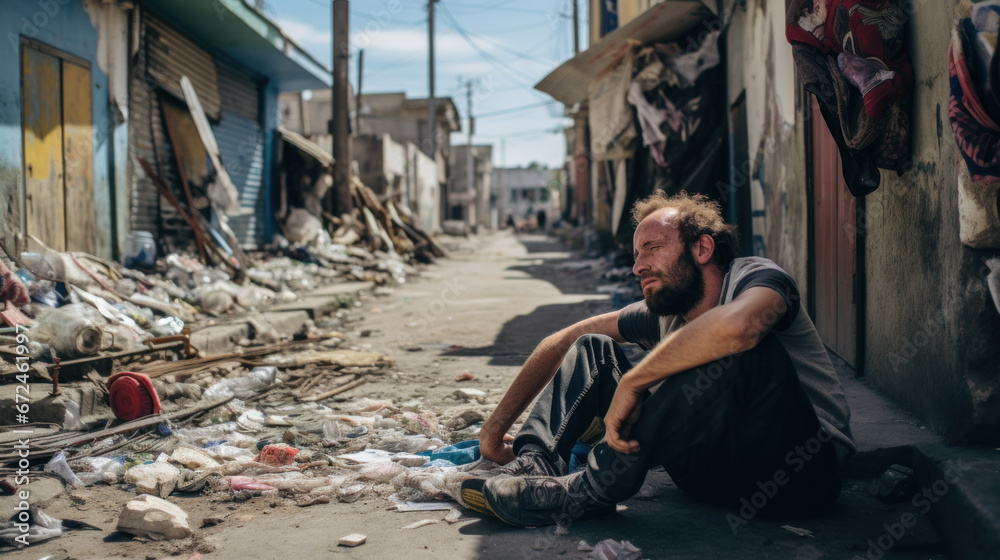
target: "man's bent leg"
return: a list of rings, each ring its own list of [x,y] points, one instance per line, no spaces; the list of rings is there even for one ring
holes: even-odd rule
[[[515,439],[514,452],[519,455],[526,445],[533,445],[542,450],[560,473],[567,473],[571,451],[576,442],[593,425],[595,418],[601,420],[613,397],[620,377],[632,367],[620,346],[609,337],[598,335],[584,335],[578,339],[566,355],[556,374],[543,391]]]
[[[640,452],[633,454],[618,453],[602,442],[590,453],[583,489],[592,494],[589,499],[604,504],[623,501],[639,490],[648,469],[661,463],[680,488],[706,499],[735,503],[764,487],[768,503],[757,509],[797,513],[808,507],[824,508],[836,500],[840,484],[831,441],[821,431],[813,407],[801,388],[791,360],[774,335],[769,335],[753,349],[670,377],[644,401],[639,419],[628,437],[639,442]],[[808,461],[796,454],[799,449],[809,456]]]

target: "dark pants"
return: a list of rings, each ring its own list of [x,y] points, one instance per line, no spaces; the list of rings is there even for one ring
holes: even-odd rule
[[[802,389],[789,356],[773,334],[768,336],[753,349],[670,377],[653,393],[646,392],[639,418],[626,439],[637,440],[641,450],[633,455],[616,452],[602,441],[589,454],[585,477],[596,499],[608,503],[621,502],[638,492],[650,467],[662,465],[680,489],[703,499],[730,505],[753,500],[753,507],[762,513],[780,515],[806,515],[828,509],[840,494],[840,481],[835,452],[828,434],[821,430],[814,409]],[[620,377],[632,367],[620,346],[607,336],[587,335],[576,340],[514,441],[515,453],[529,443],[545,449],[558,470],[565,473],[573,445],[607,413]]]

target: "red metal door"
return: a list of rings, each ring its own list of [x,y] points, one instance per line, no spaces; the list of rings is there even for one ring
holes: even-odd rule
[[[856,256],[855,199],[850,193],[843,178],[838,148],[823,119],[815,98],[810,96],[812,104],[812,149],[813,155],[814,223],[815,309],[815,323],[820,336],[828,347],[853,366],[856,359],[856,328],[855,293]]]

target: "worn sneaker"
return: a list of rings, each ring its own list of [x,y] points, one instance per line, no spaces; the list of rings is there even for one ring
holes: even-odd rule
[[[536,451],[528,451],[523,453],[514,460],[499,469],[502,475],[523,476],[536,476],[557,477],[559,473],[556,468],[542,452]],[[475,511],[482,514],[493,515],[486,503],[483,494],[483,488],[487,479],[481,478],[474,478],[463,481],[461,488],[461,497],[466,506]]]
[[[572,475],[557,477],[546,476],[532,477],[521,477],[502,475],[485,481],[482,487],[483,502],[489,512],[510,525],[525,527],[557,524],[565,526],[578,519],[609,516],[616,511],[615,504],[600,503],[591,497],[584,487],[585,481],[583,471]]]
[[[541,452],[528,451],[521,454],[513,461],[501,467],[499,470],[501,474],[516,476],[558,476],[560,474],[548,458]]]

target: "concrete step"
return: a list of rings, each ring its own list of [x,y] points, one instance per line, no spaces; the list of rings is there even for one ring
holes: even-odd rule
[[[913,447],[914,468],[919,489],[911,504],[919,513],[926,514],[943,537],[949,552],[954,558],[962,560],[994,559],[1000,557],[1000,450],[991,447],[949,446],[942,444],[921,444]]]

